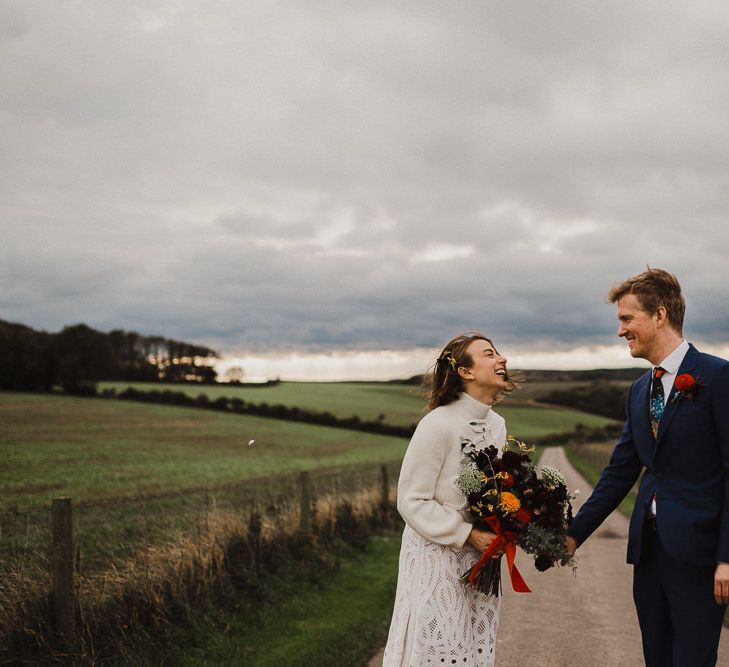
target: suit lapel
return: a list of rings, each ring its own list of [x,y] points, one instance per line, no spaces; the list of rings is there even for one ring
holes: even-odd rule
[[[680,408],[685,399],[673,400],[676,389],[672,386],[668,401],[665,407],[663,415],[659,423],[656,441],[656,449],[658,448],[671,422]],[[689,349],[684,358],[675,376],[677,377],[682,374],[694,371],[698,362],[699,353],[693,345],[689,345]]]
[[[651,422],[649,408],[649,399],[651,380],[650,372],[637,381],[640,383],[636,388],[633,410],[636,432],[638,441],[646,443],[650,443],[650,447],[653,448],[653,438],[651,430]]]

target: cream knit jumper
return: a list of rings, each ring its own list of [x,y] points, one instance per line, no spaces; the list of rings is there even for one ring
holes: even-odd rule
[[[456,487],[455,480],[460,472],[463,456],[461,449],[461,438],[465,435],[473,438],[473,433],[468,427],[469,422],[475,420],[486,420],[485,426],[488,430],[487,440],[498,448],[502,447],[506,439],[506,429],[504,419],[492,411],[490,405],[485,405],[463,392],[454,403],[434,409],[423,418],[418,425],[405,454],[399,478],[397,503],[398,511],[404,519],[416,532],[433,542],[451,547],[462,547],[470,534],[471,524],[465,520],[466,506],[464,494]]]
[[[383,662],[384,667],[418,667],[422,665],[458,664],[473,667],[490,667],[494,664],[499,598],[485,595],[464,585],[458,578],[473,565],[480,555],[467,541],[472,526],[467,519],[466,500],[456,483],[463,457],[461,448],[462,438],[467,437],[481,449],[491,445],[501,449],[506,439],[505,421],[486,405],[463,393],[454,403],[431,410],[419,423],[408,447],[403,461],[398,488],[398,510],[406,522],[401,548],[395,606]]]

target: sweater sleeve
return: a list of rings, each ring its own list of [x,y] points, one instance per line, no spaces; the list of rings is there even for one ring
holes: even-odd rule
[[[398,487],[397,508],[404,520],[417,532],[434,543],[459,548],[463,546],[470,533],[472,525],[464,520],[459,510],[434,499],[435,488],[445,459],[446,448],[449,443],[449,432],[446,425],[438,422],[431,413],[420,422],[409,444],[402,465]]]

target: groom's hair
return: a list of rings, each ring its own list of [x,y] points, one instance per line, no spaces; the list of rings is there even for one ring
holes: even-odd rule
[[[616,303],[624,296],[630,294],[635,296],[643,310],[653,316],[661,305],[666,309],[668,322],[678,334],[682,334],[685,311],[685,303],[679,282],[676,276],[664,270],[648,267],[646,271],[613,286],[608,294],[608,303]]]

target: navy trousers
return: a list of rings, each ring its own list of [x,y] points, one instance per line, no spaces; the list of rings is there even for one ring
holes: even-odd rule
[[[714,667],[717,660],[717,653],[725,607],[716,604],[713,594],[713,587],[715,567],[697,566],[680,562],[674,559],[664,550],[653,524],[649,520],[644,529],[643,551],[640,563],[634,567],[633,593],[642,635],[644,658],[647,667]]]

